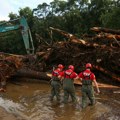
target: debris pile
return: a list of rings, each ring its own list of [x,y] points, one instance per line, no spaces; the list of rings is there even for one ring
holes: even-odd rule
[[[86,35],[82,36],[83,39],[80,39],[75,36],[71,34],[66,32],[59,29],[53,28],[51,27],[50,29],[57,33],[58,33],[69,39],[66,41],[56,42],[51,45],[46,45],[48,46],[42,45],[41,44],[40,49],[38,49],[37,53],[43,63],[44,61],[47,67],[53,65],[61,63],[67,66],[71,64],[73,64],[74,65],[76,69],[74,69],[78,72],[82,71],[84,68],[85,64],[89,62],[93,64],[93,70],[97,72],[97,73],[101,73],[97,76],[99,77],[104,78],[106,79],[107,77],[112,79],[113,80],[120,82],[120,37],[120,31],[107,29],[105,28],[99,28],[95,27],[90,29],[98,33],[91,37]]]
[[[1,68],[0,73],[0,77],[3,78],[7,78],[13,74],[21,68],[21,67],[26,69],[28,70],[23,70],[18,74],[22,74],[19,76],[29,76],[33,77],[38,76],[37,78],[41,78],[39,77],[50,79],[46,74],[47,71],[52,70],[52,67],[60,63],[62,63],[66,67],[71,64],[75,66],[75,71],[79,73],[85,69],[84,67],[86,63],[90,62],[93,66],[93,69],[96,74],[97,78],[99,78],[104,81],[111,82],[107,80],[109,80],[117,82],[120,82],[120,31],[118,30],[113,30],[105,28],[101,28],[97,27],[91,28],[92,31],[97,32],[97,35],[95,32],[94,35],[84,35],[80,37],[83,39],[80,39],[74,35],[66,32],[62,30],[51,27],[50,28],[51,30],[55,32],[55,34],[61,34],[67,40],[61,41],[52,41],[51,43],[47,43],[44,39],[41,39],[41,43],[38,48],[35,55],[19,56],[10,56],[6,57],[2,54],[0,54],[0,66]],[[38,34],[37,37],[39,39],[41,38]]]
[[[1,81],[5,81],[11,77],[11,76],[15,74],[17,70],[21,68],[23,66],[23,62],[22,61],[21,56],[11,55],[7,55],[4,53],[0,53],[0,79]]]

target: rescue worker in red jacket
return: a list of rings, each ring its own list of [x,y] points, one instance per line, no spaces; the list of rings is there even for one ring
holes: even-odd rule
[[[51,99],[52,101],[55,95],[56,97],[58,102],[60,99],[60,91],[61,85],[61,81],[58,77],[59,75],[62,71],[64,67],[62,64],[59,64],[57,68],[58,69],[53,70],[52,74],[51,85],[52,89],[51,87]]]
[[[68,101],[69,96],[71,96],[72,100],[72,102],[76,103],[76,97],[74,83],[74,78],[78,77],[77,76],[77,73],[74,72],[74,66],[73,65],[69,65],[68,69],[63,72],[60,76],[62,77],[63,82],[64,96],[64,103],[67,103]]]
[[[96,81],[96,77],[95,77],[94,73],[91,72],[92,65],[89,63],[87,63],[86,66],[86,70],[82,72],[78,75],[82,82],[82,108],[85,108],[87,105],[87,97],[88,97],[90,101],[90,105],[94,105],[95,103],[95,98],[94,91],[92,83],[94,83],[96,87],[98,93],[100,93],[100,91],[98,87],[98,85]]]

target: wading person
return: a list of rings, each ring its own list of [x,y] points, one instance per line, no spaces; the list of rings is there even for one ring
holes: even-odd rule
[[[61,85],[61,81],[58,77],[61,72],[62,74],[62,71],[64,67],[62,64],[59,64],[57,68],[58,69],[53,70],[52,73],[51,86],[51,95],[50,100],[52,101],[55,95],[58,102],[60,99],[60,91]]]
[[[60,76],[61,78],[62,76],[63,83],[64,97],[64,103],[68,103],[68,99],[70,95],[71,96],[72,102],[75,103],[77,102],[76,97],[74,83],[74,78],[78,77],[77,76],[77,73],[74,72],[74,66],[73,65],[69,65],[68,69],[63,72]]]
[[[82,93],[82,108],[85,108],[87,105],[87,99],[88,97],[90,101],[90,105],[94,105],[95,103],[95,98],[94,91],[92,83],[94,83],[96,87],[97,91],[97,93],[100,93],[100,91],[98,87],[98,85],[96,81],[96,77],[95,77],[94,73],[91,72],[92,65],[89,63],[87,63],[86,66],[86,70],[80,73],[78,76],[81,80],[82,82],[82,91],[81,89]]]

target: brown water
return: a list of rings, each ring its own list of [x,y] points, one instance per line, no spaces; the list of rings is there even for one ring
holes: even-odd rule
[[[35,82],[21,82],[20,85],[17,85],[9,83],[7,86],[7,92],[0,95],[0,105],[4,108],[9,112],[15,114],[13,115],[19,116],[23,118],[22,120],[119,120],[120,118],[120,89],[101,89],[101,91],[102,91],[100,95],[96,95],[97,103],[95,106],[90,107],[90,106],[83,110],[82,111],[80,106],[81,102],[81,98],[80,87],[77,87],[76,90],[77,95],[78,103],[77,105],[73,105],[70,101],[67,105],[61,102],[59,103],[54,100],[52,103],[49,99],[50,93],[50,85],[42,82],[37,83]],[[63,99],[63,90],[61,94],[61,99]]]

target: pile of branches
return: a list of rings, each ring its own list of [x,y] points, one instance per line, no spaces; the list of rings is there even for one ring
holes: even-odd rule
[[[75,66],[75,69],[78,73],[84,70],[85,68],[85,64],[89,62],[90,63],[92,63],[93,67],[93,69],[99,77],[103,78],[101,79],[105,78],[104,81],[106,78],[110,78],[113,80],[120,82],[120,37],[120,31],[118,30],[113,30],[105,28],[103,28],[95,27],[90,29],[94,31],[98,33],[97,34],[91,35],[86,35],[82,36],[82,39],[77,38],[75,35],[71,34],[59,29],[53,28],[51,27],[50,29],[55,32],[60,34],[68,39],[67,41],[56,42],[52,42],[52,46],[51,44],[49,45],[41,44],[39,49],[37,51],[37,56],[41,57],[40,58],[40,62],[42,62],[47,65],[47,69],[51,69],[52,67],[53,66],[58,64],[61,63],[67,67],[67,66],[71,64]]]
[[[16,55],[10,55],[9,53],[9,55],[5,53],[0,53],[0,81],[5,81],[10,78],[10,77],[16,73],[16,71],[22,67],[23,67],[22,56]]]
[[[80,39],[74,35],[66,32],[62,30],[51,27],[50,26],[51,31],[54,31],[56,35],[57,34],[61,34],[67,40],[61,41],[57,41],[57,42],[53,40],[51,43],[48,43],[38,35],[37,34],[37,38],[40,42],[40,46],[37,51],[34,55],[8,55],[1,53],[0,54],[0,78],[1,80],[5,80],[11,76],[13,76],[18,71],[17,75],[19,76],[36,78],[41,79],[45,79],[50,80],[50,78],[45,72],[52,70],[52,67],[62,63],[65,67],[66,70],[67,66],[71,64],[75,66],[75,71],[78,73],[84,70],[85,68],[85,64],[89,62],[93,65],[93,70],[98,78],[104,82],[111,82],[109,80],[116,82],[120,82],[120,31],[118,30],[113,30],[105,28],[101,28],[97,27],[91,28],[92,31],[97,32],[97,35],[95,32],[94,35],[84,35],[80,37],[83,39]],[[51,38],[53,38],[52,36],[51,34]]]

